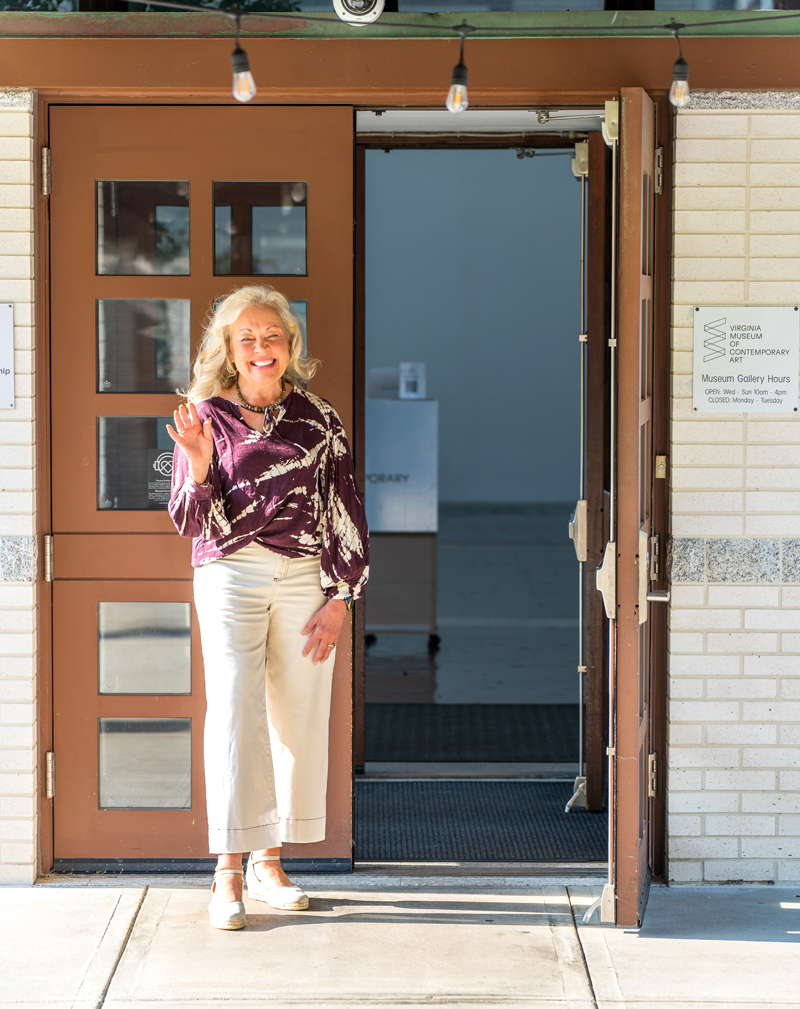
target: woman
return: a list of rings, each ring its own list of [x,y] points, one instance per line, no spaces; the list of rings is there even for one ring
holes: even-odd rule
[[[202,639],[207,701],[204,750],[210,850],[219,856],[208,913],[215,928],[244,928],[242,853],[248,850],[247,881],[249,896],[283,909],[306,909],[309,898],[282,873],[279,851],[282,842],[311,843],[324,839],[330,694],[335,647],[347,611],[362,592],[368,576],[368,532],[349,447],[340,420],[330,404],[303,388],[319,362],[305,360],[300,327],[285,297],[271,287],[248,286],[232,292],[215,309],[199,349],[186,404],[176,411],[170,433],[175,446],[170,514],[180,534],[193,537],[194,595]]]

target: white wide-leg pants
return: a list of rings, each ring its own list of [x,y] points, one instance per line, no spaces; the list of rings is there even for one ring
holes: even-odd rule
[[[255,543],[195,570],[194,595],[201,633],[207,700],[204,754],[210,853],[235,853],[279,846],[283,842],[316,842],[324,839],[328,754],[328,742],[333,656],[316,666],[302,652],[309,638],[300,633],[310,617],[327,602],[320,588],[320,558],[285,558]]]

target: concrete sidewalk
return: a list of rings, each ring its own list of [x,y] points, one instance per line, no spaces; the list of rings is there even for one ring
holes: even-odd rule
[[[208,887],[183,880],[141,880],[122,887],[112,878],[44,883],[29,889],[0,889],[0,1007],[69,1007],[73,1009],[201,1009],[212,1005],[230,1009],[328,1007],[501,1006],[513,1009],[680,1009],[764,1006],[800,1007],[800,887],[654,887],[642,930],[575,925],[599,887],[524,878],[505,886],[490,877],[464,878],[297,877],[313,896],[308,912],[277,912],[258,902],[247,902],[248,928],[238,932],[220,932],[207,926]]]

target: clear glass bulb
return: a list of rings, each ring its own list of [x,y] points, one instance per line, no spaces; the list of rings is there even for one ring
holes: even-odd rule
[[[254,79],[251,72],[248,70],[233,74],[233,82],[232,93],[234,98],[240,102],[245,103],[251,100],[256,95],[257,91]]]
[[[690,102],[690,91],[688,81],[684,80],[673,80],[669,95],[669,99],[672,104],[679,108],[686,107]]]
[[[462,112],[468,108],[468,97],[467,86],[463,84],[454,84],[450,87],[446,101],[446,107],[452,113],[458,113]]]

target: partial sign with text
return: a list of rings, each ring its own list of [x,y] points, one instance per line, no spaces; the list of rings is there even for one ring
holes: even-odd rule
[[[14,329],[13,304],[7,303],[0,303],[0,409],[15,409]]]

